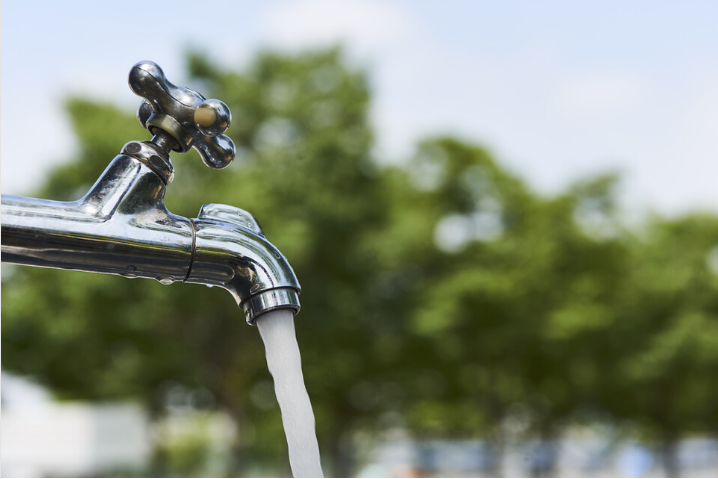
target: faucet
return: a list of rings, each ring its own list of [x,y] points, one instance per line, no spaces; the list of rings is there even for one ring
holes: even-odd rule
[[[272,310],[286,308],[298,313],[300,286],[287,260],[266,238],[257,220],[245,210],[221,204],[204,204],[197,218],[189,219],[170,213],[164,203],[165,192],[174,175],[169,151],[184,153],[194,148],[208,167],[219,169],[228,166],[235,157],[235,145],[224,133],[232,120],[229,108],[219,100],[205,98],[195,90],[171,84],[157,64],[145,60],[133,66],[129,75],[129,88],[142,99],[137,114],[138,122],[153,135],[151,141],[129,141],[112,161],[86,195],[79,200],[66,202],[2,195],[1,216],[1,261],[16,264],[156,279],[164,285],[179,281],[221,287],[229,291],[245,314],[248,323],[253,324],[259,315]]]

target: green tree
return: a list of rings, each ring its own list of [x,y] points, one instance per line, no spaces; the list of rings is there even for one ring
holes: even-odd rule
[[[384,220],[385,196],[369,155],[373,136],[367,120],[369,93],[365,73],[347,66],[338,48],[292,57],[263,52],[242,72],[219,70],[197,53],[188,56],[190,74],[207,96],[220,98],[230,106],[234,120],[228,133],[239,147],[236,162],[225,171],[211,171],[193,154],[175,157],[176,177],[165,198],[170,211],[193,218],[202,203],[214,202],[242,206],[259,218],[268,236],[290,260],[302,284],[302,312],[297,319],[306,382],[314,403],[321,448],[336,475],[350,475],[351,465],[346,458],[346,431],[351,430],[352,421],[367,411],[350,393],[353,385],[372,374],[375,348],[372,310],[378,308],[372,297],[377,263],[368,240]],[[19,268],[4,286],[3,317],[4,367],[36,377],[62,397],[98,399],[133,396],[140,399],[159,415],[163,410],[163,391],[178,383],[189,390],[210,389],[219,408],[229,413],[245,430],[254,429],[256,434],[240,434],[235,453],[243,466],[255,461],[287,463],[278,410],[264,392],[270,381],[259,336],[244,322],[231,297],[223,291],[185,285],[165,287],[152,282],[53,270]],[[127,140],[147,138],[132,115],[106,105],[73,98],[67,106],[82,148],[78,157],[53,172],[39,195],[56,199],[72,199],[88,186]]]
[[[717,388],[713,376],[718,367],[718,292],[718,218],[711,214],[694,214],[675,219],[652,218],[630,244],[631,253],[626,271],[630,288],[615,305],[615,322],[599,341],[605,349],[603,366],[612,373],[603,376],[595,388],[603,409],[623,424],[627,424],[644,439],[657,444],[664,469],[669,477],[678,477],[680,473],[677,450],[679,440],[691,434],[715,434],[718,427]]]
[[[611,310],[605,306],[617,292],[615,279],[620,276],[625,253],[613,206],[612,189],[615,179],[609,176],[579,184],[555,198],[545,198],[532,192],[520,179],[506,171],[482,148],[447,137],[423,143],[412,165],[415,198],[402,207],[402,215],[412,210],[424,225],[424,236],[442,243],[442,229],[449,228],[442,251],[430,252],[436,246],[430,240],[426,247],[420,306],[413,313],[409,329],[426,344],[423,361],[413,361],[416,380],[436,383],[426,389],[432,394],[419,394],[411,409],[414,427],[428,435],[486,437],[491,443],[489,468],[493,474],[500,475],[505,419],[519,407],[529,413],[531,433],[541,438],[547,446],[553,444],[591,389],[583,371],[592,364],[583,349],[591,342],[591,333],[609,319]],[[553,474],[555,454],[543,465],[537,464],[534,475]],[[439,364],[443,379],[436,373]]]
[[[302,285],[302,313],[296,318],[305,379],[316,413],[318,438],[328,472],[347,477],[356,472],[355,434],[405,426],[417,438],[483,438],[489,443],[489,472],[500,476],[507,418],[525,417],[526,437],[540,439],[543,453],[533,461],[532,475],[555,475],[557,442],[566,426],[576,421],[610,421],[660,443],[667,471],[678,473],[674,446],[690,433],[715,434],[718,424],[714,372],[718,363],[718,249],[718,218],[709,214],[652,220],[639,234],[621,226],[612,175],[590,178],[552,196],[539,194],[478,145],[446,136],[420,142],[415,155],[400,167],[379,167],[372,158],[373,134],[368,117],[371,96],[366,73],[347,64],[338,48],[289,56],[263,51],[243,70],[220,69],[198,51],[187,55],[193,87],[230,105],[234,120],[228,133],[239,147],[236,162],[224,171],[208,170],[194,153],[173,157],[177,174],[165,200],[171,212],[193,218],[203,203],[224,203],[245,208],[259,218],[269,239],[288,257]],[[190,285],[163,286],[152,281],[34,268],[15,268],[3,275],[2,330],[4,368],[37,378],[62,398],[105,399],[136,398],[159,419],[172,401],[225,412],[240,425],[228,476],[269,464],[281,464],[267,473],[288,473],[286,446],[260,339],[225,291]],[[37,197],[73,200],[84,193],[126,141],[150,137],[129,113],[107,104],[73,98],[66,105],[81,147],[77,157],[54,170]],[[204,474],[198,463],[207,456],[201,435],[186,438],[178,451],[158,451],[152,474]]]

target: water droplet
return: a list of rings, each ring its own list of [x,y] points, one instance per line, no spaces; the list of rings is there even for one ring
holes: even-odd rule
[[[169,278],[157,278],[157,279],[161,284],[165,285],[169,285],[173,283],[174,281],[173,279]]]
[[[215,286],[211,284],[206,284],[206,287],[211,288],[212,288]]]

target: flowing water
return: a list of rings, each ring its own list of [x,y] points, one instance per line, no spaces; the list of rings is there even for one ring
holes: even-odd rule
[[[265,346],[268,368],[274,379],[275,391],[281,411],[283,424],[288,444],[290,464],[294,477],[323,477],[316,434],[314,417],[309,397],[305,387],[301,366],[301,359],[295,333],[294,320],[292,310],[280,309],[263,314],[255,321]]]

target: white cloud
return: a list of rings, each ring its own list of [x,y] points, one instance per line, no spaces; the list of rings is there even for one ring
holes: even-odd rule
[[[715,140],[718,129],[718,71],[706,68],[694,73],[695,77],[691,79],[681,93],[676,95],[681,106],[671,112],[674,116],[674,128],[664,150],[656,160],[657,164],[645,165],[651,167],[652,175],[644,175],[642,181],[652,187],[651,203],[664,211],[677,212],[690,208],[715,210],[718,206],[718,191],[715,187],[715,179],[718,174],[718,148]]]
[[[638,106],[646,97],[649,89],[648,85],[638,73],[622,71],[598,71],[577,73],[565,80],[560,86],[558,97],[559,106],[569,115],[586,115],[619,114]]]
[[[396,5],[372,0],[358,0],[337,2],[329,0],[299,0],[285,2],[271,6],[264,13],[261,25],[266,37],[284,47],[300,47],[320,45],[335,42],[346,42],[354,48],[366,53],[374,52],[387,43],[408,33],[413,28],[410,13]]]
[[[69,124],[65,119],[60,100],[44,92],[33,97],[33,92],[29,91],[15,96],[3,95],[2,109],[2,118],[13,120],[4,122],[0,136],[0,157],[2,157],[2,173],[0,177],[0,189],[3,194],[20,195],[30,194],[33,189],[40,185],[52,167],[71,157],[76,150],[76,141]]]

